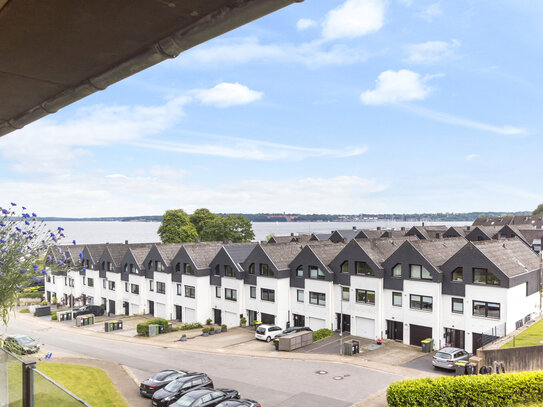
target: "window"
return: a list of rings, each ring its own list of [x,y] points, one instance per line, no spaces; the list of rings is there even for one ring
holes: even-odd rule
[[[341,273],[349,273],[349,265],[348,261],[344,261],[341,265]]]
[[[350,291],[349,287],[342,287],[342,301],[349,301],[350,299]]]
[[[375,304],[375,291],[357,289],[356,292],[356,302],[359,303]]]
[[[297,290],[297,300],[298,302],[302,302],[303,304],[304,300],[304,290]]]
[[[185,297],[191,298],[195,298],[195,287],[193,286],[189,286],[185,285]]]
[[[84,275],[82,279],[82,284],[85,285],[86,285],[86,278]]]
[[[296,277],[303,277],[304,275],[304,273],[303,266],[301,265],[297,267],[296,272]]]
[[[401,278],[402,276],[401,264],[396,264],[392,269],[392,277]]]
[[[261,299],[264,301],[275,302],[275,291],[270,289],[266,289],[262,288],[261,291]]]
[[[373,276],[374,275],[374,271],[370,268],[366,262],[358,262],[358,261],[355,263],[356,267],[356,274],[359,275]]]
[[[94,287],[94,279],[92,278],[87,278],[87,283],[89,287]]]
[[[163,282],[158,282],[157,280],[156,287],[157,293],[161,294],[165,294],[165,283]]]
[[[149,282],[149,291],[154,292],[154,282],[155,281],[151,280]]]
[[[227,265],[225,267],[225,276],[230,277],[235,277],[234,271],[233,270],[231,266]]]
[[[273,271],[268,264],[260,264],[260,275],[267,276],[274,276],[274,272]]]
[[[394,306],[401,307],[402,305],[402,293],[400,292],[393,292],[392,295],[392,305]]]
[[[413,309],[417,309],[425,311],[432,311],[433,307],[433,298],[429,296],[414,295],[410,295],[410,308]]]
[[[226,300],[237,301],[237,290],[233,289],[225,288],[225,298]]]
[[[473,268],[473,282],[476,284],[499,285],[500,281],[487,269],[481,268]]]
[[[155,261],[155,271],[159,271],[160,272],[164,271],[164,267],[163,263],[159,261]]]
[[[254,276],[255,272],[255,263],[251,263],[249,266],[248,272],[249,274],[253,274]]]
[[[175,272],[176,272],[180,273],[181,271],[181,263],[179,262],[177,262],[175,266]]]
[[[177,294],[178,296],[182,296],[182,284],[177,284],[176,286]]]
[[[125,282],[125,292],[129,292],[130,291],[129,284],[128,282]]]
[[[454,313],[463,314],[463,299],[461,298],[452,298],[452,312]]]
[[[463,268],[461,267],[457,267],[452,273],[452,281],[462,282],[463,280]]]
[[[193,275],[194,275],[194,271],[190,264],[186,263],[184,263],[184,274]]]
[[[251,286],[250,289],[250,298],[256,298],[257,294],[256,296],[256,288],[255,286]]]
[[[214,275],[216,276],[220,276],[220,266],[221,265],[217,264],[214,269]]]
[[[478,316],[488,318],[500,319],[500,303],[494,303],[479,301],[473,301],[473,316]]]
[[[129,266],[129,270],[130,274],[137,274],[138,271],[134,264],[130,264]]]
[[[103,281],[103,287],[104,289],[107,288],[107,281],[105,278]]]
[[[139,294],[139,285],[135,284],[131,284],[131,293],[134,294]]]
[[[108,281],[108,286],[109,290],[115,290],[115,282],[113,281]]]
[[[218,287],[215,287],[216,294],[216,298],[221,298],[221,287],[217,286]]]
[[[323,271],[318,267],[314,266],[309,266],[309,277],[312,279],[319,279],[323,280],[325,279],[325,275]]]
[[[64,277],[66,278],[64,279],[65,281],[64,282],[66,287],[68,284],[68,277]]]
[[[101,270],[106,270],[106,262],[104,261],[102,261],[101,266]]]
[[[52,276],[52,283],[55,284],[55,276]],[[105,289],[105,286],[104,287]]]
[[[107,263],[107,269],[108,271],[112,271],[112,263],[108,262]]]
[[[123,272],[126,273],[128,272],[128,264],[124,264],[123,268]]]
[[[316,305],[325,306],[326,304],[326,295],[323,293],[310,292],[309,295],[309,303],[312,304]]]
[[[433,278],[432,277],[428,270],[427,270],[423,267],[420,265],[410,265],[410,278],[413,279],[421,279],[430,280]]]

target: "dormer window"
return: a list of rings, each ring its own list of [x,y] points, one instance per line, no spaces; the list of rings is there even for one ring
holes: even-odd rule
[[[124,264],[123,268],[123,272],[126,273],[128,272],[128,264]]]
[[[214,275],[216,276],[220,276],[220,266],[221,265],[217,264],[214,269]]]
[[[431,280],[432,278],[430,272],[420,265],[410,265],[410,278],[412,279],[416,279]]]
[[[452,273],[452,281],[460,282],[464,281],[463,278],[463,268],[461,267],[457,267]]]
[[[225,276],[230,277],[235,277],[234,271],[233,270],[231,266],[227,265],[225,265]]]
[[[106,269],[106,263],[107,262],[103,261],[102,260],[101,269],[105,271]]]
[[[112,271],[112,266],[111,262],[107,262],[107,269],[108,271]]]
[[[392,269],[392,277],[399,278],[403,277],[402,276],[402,271],[401,264],[396,264]]]
[[[341,273],[345,273],[348,274],[349,272],[349,263],[348,261],[344,261],[341,265]]]
[[[274,276],[274,272],[273,271],[270,267],[269,265],[264,263],[265,264],[260,264],[260,275],[265,276]]]
[[[151,259],[148,263],[147,269],[150,271],[152,270],[152,267],[153,263]]]
[[[359,275],[372,276],[374,275],[374,271],[370,268],[366,262],[357,261],[355,264],[356,266],[356,274]]]
[[[184,274],[193,275],[194,275],[194,271],[190,264],[186,263],[184,263]]]
[[[132,274],[136,274],[137,272],[137,270],[134,264],[130,264],[129,267],[130,273]]]
[[[312,279],[319,279],[324,280],[325,278],[325,274],[319,267],[315,266],[309,266],[309,277]]]
[[[249,266],[248,272],[249,274],[253,274],[254,276],[256,268],[255,266],[255,263],[251,263]]]
[[[473,268],[473,283],[476,284],[497,285],[501,285],[499,279],[491,272],[487,269],[483,268]]]
[[[301,265],[297,267],[296,272],[296,277],[303,277],[304,273],[303,268],[303,266]]]
[[[179,262],[177,263],[176,263],[175,267],[175,271],[177,272],[181,272],[181,263]]]

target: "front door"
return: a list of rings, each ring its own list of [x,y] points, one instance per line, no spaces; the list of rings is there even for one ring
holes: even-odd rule
[[[150,313],[153,317],[154,315],[154,301],[148,301],[149,315]]]
[[[293,314],[293,326],[296,327],[304,327],[305,325],[305,315]]]
[[[462,349],[466,348],[465,347],[465,332],[462,330],[458,330],[450,328],[445,328],[445,340],[446,344],[450,345],[450,346]]]
[[[253,322],[257,320],[257,312],[252,310],[247,310],[248,318],[249,327],[250,326],[252,326]]]
[[[350,333],[351,331],[351,316],[348,314],[342,314],[338,313],[337,316],[337,329],[343,331],[341,332],[346,332]],[[342,328],[340,328],[341,323],[343,324]]]
[[[214,309],[214,324],[219,325],[223,324],[222,323],[222,319],[221,310],[219,309]]]
[[[387,338],[390,339],[398,341],[403,342],[403,323],[399,321],[387,320]]]
[[[129,303],[125,301],[124,303],[123,301],[123,306],[125,315],[128,316],[129,316]]]
[[[113,300],[109,300],[109,313],[110,315],[114,315],[116,314],[115,305],[115,301]]]
[[[182,322],[182,307],[178,305],[175,305],[175,311],[176,319],[180,322]]]

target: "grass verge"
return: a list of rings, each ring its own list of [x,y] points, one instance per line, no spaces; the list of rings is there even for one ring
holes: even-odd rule
[[[529,327],[520,333],[515,337],[515,347],[532,346],[539,345],[543,344],[540,342],[543,341],[543,320],[540,320]],[[503,344],[501,348],[513,348],[513,340]]]

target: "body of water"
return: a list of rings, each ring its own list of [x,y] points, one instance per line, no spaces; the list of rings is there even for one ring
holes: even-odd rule
[[[49,222],[49,226],[54,229],[58,226],[64,227],[66,238],[64,243],[75,240],[80,244],[103,243],[122,243],[126,241],[131,243],[148,242],[160,242],[157,232],[160,222],[115,222],[83,221],[64,221],[62,222]],[[355,226],[359,229],[374,229],[379,226],[383,228],[394,228],[399,229],[403,227],[409,228],[415,225],[421,225],[421,222],[411,222],[373,221],[371,222],[253,222],[253,228],[255,235],[255,240],[262,241],[270,234],[283,235],[306,233],[326,233],[336,230],[350,229]],[[436,225],[459,226],[471,224],[471,222],[425,222],[425,225]]]

